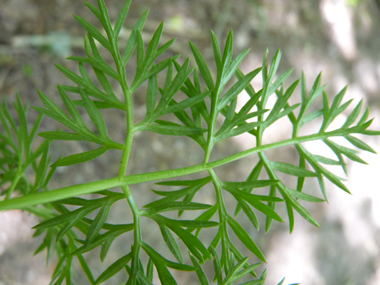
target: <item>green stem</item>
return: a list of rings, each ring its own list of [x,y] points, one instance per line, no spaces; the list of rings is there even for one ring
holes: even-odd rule
[[[309,135],[285,140],[252,148],[213,162],[193,166],[170,170],[131,175],[107,179],[61,188],[55,190],[38,193],[16,198],[0,202],[0,211],[14,209],[21,209],[25,207],[52,202],[81,195],[88,194],[124,185],[129,185],[172,178],[192,174],[211,169],[262,151],[266,151],[272,149],[309,141],[322,140],[328,137],[344,136],[353,133],[360,133],[360,131],[352,130],[357,127],[353,128],[333,131],[325,133]]]
[[[222,192],[221,186],[221,182],[214,171],[211,169],[209,169],[210,176],[212,177],[214,186],[216,192],[217,204],[219,215],[220,228],[222,233],[222,263],[224,264],[226,273],[227,275],[228,267],[229,254],[228,249],[228,242],[229,238],[227,229],[226,220],[227,211],[225,205]]]
[[[129,279],[128,284],[135,284],[135,280],[137,279],[137,275],[139,268],[139,254],[141,246],[142,239],[141,234],[140,211],[137,206],[135,202],[132,194],[128,186],[124,185],[120,188],[122,188],[124,193],[127,198],[128,202],[133,214],[134,220],[134,239],[133,250],[132,248],[133,253],[131,273]]]

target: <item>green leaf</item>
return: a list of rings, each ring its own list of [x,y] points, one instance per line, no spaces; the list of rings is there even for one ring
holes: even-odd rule
[[[149,256],[152,260],[158,270],[163,269],[158,267],[167,267],[183,271],[193,271],[197,269],[192,266],[189,266],[189,265],[172,262],[166,259],[151,247],[143,241],[142,241],[141,245],[144,250]],[[162,282],[161,278],[160,279]]]
[[[83,212],[90,213],[90,211],[94,211],[95,209],[100,207],[102,205],[92,205],[94,206],[82,207],[80,208],[62,215],[57,216],[40,223],[32,228],[36,229],[47,228],[56,226],[63,223],[71,220],[78,215]]]
[[[350,114],[347,118],[345,122],[341,127],[342,129],[350,127],[355,121],[357,118],[361,110],[363,100],[360,100],[360,102],[358,104]]]
[[[247,248],[253,253],[261,260],[265,262],[266,262],[265,257],[246,231],[241,227],[241,225],[228,215],[226,215],[226,218],[228,223],[236,235]]]
[[[175,258],[176,258],[178,262],[183,263],[184,263],[184,261],[179,247],[178,244],[168,228],[166,226],[159,224],[161,232],[165,242]]]
[[[40,136],[47,139],[56,140],[61,140],[84,141],[89,141],[97,143],[99,143],[99,140],[95,140],[94,138],[87,136],[82,135],[75,133],[71,133],[59,131],[51,131],[49,132],[44,132],[37,134]]]
[[[216,251],[213,246],[210,246],[210,251],[214,258],[213,257],[213,262],[215,274],[215,277],[219,284],[220,283],[222,282],[222,269],[220,260],[218,255]]]
[[[211,259],[211,257],[209,253],[201,241],[196,237],[189,232],[181,228],[177,223],[177,221],[166,218],[160,215],[151,215],[150,218],[154,219],[159,225],[163,224],[170,228],[186,245],[190,252],[201,261],[204,262],[204,259]],[[202,252],[203,256],[200,254]]]
[[[219,104],[218,105],[218,109],[220,110],[224,108],[224,107],[247,87],[255,76],[261,71],[261,68],[257,68],[243,77],[243,78],[234,84],[227,92],[223,97]]]
[[[190,257],[194,267],[196,268],[196,272],[201,285],[209,285],[208,279],[207,276],[204,271],[202,267],[199,263],[198,261],[193,255],[189,254]]]
[[[158,93],[158,88],[157,75],[155,75],[150,78],[149,79],[146,103],[147,113],[152,113],[155,108],[157,103]]]
[[[98,0],[98,3],[99,9],[101,13],[101,18],[102,24],[107,34],[109,41],[112,42],[114,38],[114,34],[109,15],[108,10],[104,2],[104,0]]]
[[[254,212],[253,211],[245,201],[237,196],[239,205],[243,210],[244,212],[247,216],[251,222],[254,227],[258,230],[259,230],[259,223],[257,218]]]
[[[280,222],[284,222],[283,221],[279,215],[272,209],[265,204],[260,201],[264,197],[266,201],[280,201],[282,200],[276,197],[265,196],[254,195],[238,189],[234,187],[223,185],[223,188],[229,192],[238,200],[239,198],[243,200],[244,200],[263,213],[268,216]]]
[[[150,257],[147,265],[146,273],[147,272],[146,274],[147,278],[151,281],[153,281],[153,263],[151,258]]]
[[[82,268],[91,284],[95,284],[95,280],[89,267],[86,261],[81,254],[77,256],[79,262],[80,262]]]
[[[224,282],[225,284],[229,284],[229,282],[233,282],[241,278],[243,276],[237,277],[238,273],[239,275],[239,270],[246,265],[249,258],[247,257],[238,262],[235,266],[231,267],[231,268],[228,272],[227,276],[225,277]],[[248,271],[247,273],[249,273]]]
[[[117,80],[120,80],[118,73],[113,70],[113,69],[99,56],[88,58],[77,56],[72,56],[67,58],[67,59],[77,61],[80,63],[84,63],[88,64],[94,68],[95,69],[100,70],[111,77]],[[95,46],[95,43],[92,44],[91,41],[93,42],[93,41],[92,37],[88,37],[91,44],[91,47]],[[78,80],[78,78],[74,77],[71,73],[71,78]],[[65,86],[65,90],[68,91],[67,86]],[[72,88],[76,88],[77,87],[69,86]],[[95,53],[97,52],[92,51]],[[77,81],[72,80],[75,82]]]
[[[139,280],[140,281],[142,285],[153,285],[153,283],[146,277],[145,277],[141,271],[138,271],[137,275]]]
[[[218,40],[214,32],[211,30],[212,43],[213,47],[214,56],[217,68],[217,70],[220,70],[222,68],[221,65],[222,61],[221,52]]]
[[[255,188],[259,188],[274,185],[278,183],[280,181],[276,180],[253,180],[255,181],[236,182],[229,182],[223,181],[223,184],[228,187],[233,187],[244,188],[248,187]]]
[[[132,0],[127,0],[121,10],[119,14],[116,22],[114,28],[114,38],[117,39],[127,15],[129,10],[130,5]]]
[[[53,101],[48,98],[45,94],[38,90],[38,94],[41,100],[44,104],[51,112],[51,114],[57,115],[54,117],[59,119],[56,119],[63,124],[71,126],[73,122]],[[41,110],[41,108],[40,108],[36,110]]]
[[[207,131],[206,129],[196,128],[192,128],[184,126],[178,125],[163,125],[151,124],[146,126],[145,126],[141,129],[144,130],[148,130],[157,133],[165,135],[182,136],[187,136],[192,135],[199,134],[203,133]]]
[[[93,69],[98,79],[104,90],[108,96],[113,97],[110,99],[114,102],[117,102],[121,104],[122,104],[117,98],[115,94],[114,93],[113,88],[107,77],[103,71],[93,66]],[[120,108],[120,106],[118,103],[118,108]],[[78,91],[81,89],[77,88],[79,89]]]
[[[42,187],[43,185],[43,183],[47,173],[48,166],[50,159],[48,155],[49,153],[50,143],[49,141],[45,141],[48,143],[45,143],[43,149],[43,153],[36,172],[34,187],[35,191]]]
[[[128,42],[122,57],[122,66],[124,66],[125,67],[134,51],[136,47],[137,43],[137,32],[139,31],[141,32],[143,28],[148,15],[149,11],[145,11],[136,24],[128,40]]]
[[[288,201],[292,208],[294,208],[302,217],[315,226],[320,227],[316,220],[314,219],[308,211],[295,200],[291,197],[290,196],[290,200],[286,199]]]
[[[108,50],[111,52],[112,52],[110,44],[106,38],[91,24],[82,18],[78,16],[74,15],[75,19],[85,28],[90,35],[94,38],[103,46]]]
[[[205,91],[207,92],[202,93],[190,98],[184,100],[179,103],[169,106],[171,107],[166,108],[162,114],[162,115],[177,112],[183,110],[194,105],[199,102],[200,102],[210,94],[210,91]]]
[[[162,21],[159,26],[156,30],[150,42],[149,42],[146,54],[146,56],[144,64],[144,70],[147,70],[151,66],[153,62],[156,57],[156,51],[159,44],[160,39],[162,34],[164,24]]]
[[[222,82],[223,85],[229,81],[232,76],[233,75],[235,74],[241,63],[245,57],[248,53],[250,49],[246,49],[237,56],[230,64],[223,79],[224,82]],[[232,47],[231,48],[231,58],[232,56]],[[231,36],[232,34],[232,29],[231,31]],[[232,37],[231,40],[232,42]],[[230,44],[232,45],[232,43]],[[261,71],[261,68],[260,69]]]
[[[58,89],[62,99],[65,105],[73,119],[77,126],[85,132],[89,132],[88,128],[85,125],[82,119],[80,114],[76,108],[74,103],[73,102],[68,96],[64,90],[60,85],[58,85]]]
[[[90,100],[90,99],[85,91],[81,91],[80,94],[83,101],[88,114],[99,132],[100,136],[104,138],[108,138],[107,129],[106,125],[102,116],[98,109],[92,100]]]
[[[173,180],[161,181],[156,183],[157,185],[176,186],[193,186],[201,184],[205,184],[204,185],[212,181],[211,177],[209,176],[199,179],[191,180]]]
[[[212,206],[207,204],[195,203],[174,202],[168,202],[170,203],[163,204],[159,206],[147,209],[140,211],[142,212],[141,214],[145,216],[149,216],[162,212],[180,210],[202,210],[211,208]]]
[[[128,262],[132,259],[132,255],[133,254],[129,253],[120,258],[112,264],[99,276],[95,282],[96,285],[100,284],[104,282],[116,274],[123,269]]]
[[[207,64],[205,60],[199,51],[194,44],[190,41],[189,40],[189,44],[197,64],[199,70],[209,90],[213,90],[214,88],[214,84],[212,76]]]
[[[89,246],[93,241],[96,237],[106,221],[109,214],[111,205],[117,200],[112,200],[110,199],[104,204],[96,216],[89,229],[87,233],[87,234],[84,246],[85,248]]]
[[[365,143],[357,138],[350,135],[345,136],[343,137],[350,142],[350,143],[358,148],[369,152],[377,154],[375,153],[377,152]]]
[[[308,194],[301,192],[293,190],[289,188],[284,188],[286,189],[285,191],[290,195],[295,196],[295,197],[306,201],[318,203],[319,202],[325,202],[325,200],[323,199],[318,198]]]
[[[317,173],[301,168],[291,164],[280,162],[275,162],[271,161],[270,164],[270,166],[274,169],[284,173],[287,174],[300,177],[317,177],[318,175]]]
[[[172,39],[170,40],[164,44],[159,48],[157,50],[155,53],[155,56],[156,58],[163,53],[174,43],[176,39]]]
[[[354,153],[358,153],[357,152],[353,150],[337,144],[334,142],[327,139],[324,139],[326,140],[322,140],[337,154],[342,154],[354,161],[364,164],[368,164]]]
[[[328,158],[318,155],[313,155],[314,158],[319,162],[329,165],[340,165],[341,167],[342,163],[339,161],[338,161]]]
[[[100,156],[109,150],[110,149],[106,147],[102,147],[97,149],[77,154],[71,155],[62,159],[60,159],[51,166],[56,167],[72,165],[77,164],[85,162],[90,161]]]
[[[82,78],[70,70],[64,67],[57,64],[56,63],[56,67],[67,77],[75,83],[84,88],[94,97],[105,101],[109,101],[110,97],[106,94],[100,91],[91,81],[87,81],[83,78]],[[82,71],[86,71],[83,68]]]
[[[60,241],[68,231],[72,229],[77,223],[90,213],[95,210],[90,207],[81,207],[82,211],[81,211],[70,219],[68,221],[61,229],[58,233],[56,237],[56,242]]]

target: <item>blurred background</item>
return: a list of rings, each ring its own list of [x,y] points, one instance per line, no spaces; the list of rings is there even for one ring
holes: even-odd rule
[[[271,60],[277,49],[283,50],[278,75],[293,67],[292,75],[285,84],[286,88],[305,71],[309,91],[318,73],[323,72],[323,84],[328,83],[326,91],[331,97],[339,92],[345,85],[349,85],[345,100],[355,99],[347,111],[338,118],[337,128],[362,97],[365,105],[371,107],[371,117],[380,118],[380,0],[323,0],[313,1],[291,0],[191,0],[142,0],[133,2],[120,40],[126,40],[132,27],[143,12],[150,9],[143,36],[149,39],[161,21],[165,21],[163,42],[176,36],[176,42],[166,56],[180,53],[182,61],[190,55],[189,39],[196,45],[214,70],[210,30],[215,32],[220,41],[224,41],[230,29],[234,31],[235,55],[247,48],[252,48],[241,67],[244,73],[260,67],[266,47]],[[294,231],[290,236],[284,208],[277,209],[284,218],[285,224],[274,223],[270,232],[264,236],[263,218],[259,234],[254,229],[248,230],[267,258],[268,277],[266,284],[277,284],[285,275],[287,284],[297,282],[307,285],[380,284],[380,205],[379,184],[380,158],[376,155],[359,152],[361,156],[370,166],[348,163],[349,178],[346,184],[353,195],[347,194],[327,182],[330,204],[304,204],[322,228],[315,228],[297,215]],[[0,0],[0,93],[10,103],[15,101],[18,92],[24,103],[30,102],[31,106],[41,106],[36,90],[40,90],[62,106],[55,84],[71,84],[53,64],[60,64],[77,71],[77,63],[65,60],[68,55],[83,55],[83,36],[85,31],[71,15],[79,15],[99,27],[98,21],[80,0]],[[45,253],[32,256],[41,239],[31,239],[34,232],[31,228],[39,222],[33,217],[20,211],[0,212],[0,285],[16,285],[49,284],[55,261],[45,267]],[[203,154],[191,140],[144,133],[136,137],[132,154],[131,174],[188,166],[201,163]],[[76,168],[60,168],[51,183],[51,189],[116,176],[121,153],[108,152],[106,156]],[[257,159],[252,157],[217,170],[226,180],[235,181],[245,179]],[[216,146],[214,159],[246,149],[253,146],[250,137],[241,136]],[[104,113],[112,138],[122,141],[125,135],[122,113],[111,111]],[[52,144],[53,162],[62,152],[65,156],[88,149],[88,144],[80,142],[58,143]],[[266,143],[290,137],[291,126],[285,120],[266,132]],[[156,198],[150,193],[151,183],[132,187],[140,206]],[[271,152],[267,155],[279,161],[297,162],[296,152],[290,147]],[[111,213],[110,222],[119,223],[132,220],[122,201]],[[145,115],[144,89],[134,96],[136,122]],[[124,1],[106,0],[112,21],[115,19]],[[179,284],[198,284],[195,277],[175,272]],[[113,261],[125,244],[123,240],[114,245],[105,263]],[[43,122],[41,132],[62,127],[46,117]],[[95,271],[100,273],[99,252],[88,256]],[[316,180],[306,185],[308,193],[320,196]],[[317,143],[304,144],[313,152],[329,154]],[[365,137],[365,141],[379,152],[380,142],[378,138]],[[105,284],[123,284],[124,274],[119,274]],[[203,198],[213,202],[212,192],[206,189]],[[33,123],[38,113],[31,109],[28,119]],[[127,74],[133,74],[135,58],[131,60]],[[253,81],[254,90],[260,90],[260,79]],[[380,122],[378,118],[373,124],[373,129],[380,130]],[[299,89],[290,103],[299,102]],[[152,233],[146,228],[142,230],[148,240]],[[242,218],[241,223],[248,229],[253,227]],[[87,284],[79,274],[77,284]],[[234,210],[234,200],[225,202]],[[248,98],[242,93],[240,105]],[[151,240],[156,247],[161,241]],[[318,131],[318,124],[309,128]],[[335,173],[343,175],[338,168]]]

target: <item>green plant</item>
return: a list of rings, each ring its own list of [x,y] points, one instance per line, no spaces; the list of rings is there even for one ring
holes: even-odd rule
[[[215,271],[214,280],[221,284],[232,284],[242,278],[250,276],[255,279],[243,284],[265,284],[266,270],[258,278],[255,271],[261,262],[251,264],[242,252],[234,245],[229,235],[233,232],[245,248],[249,250],[260,260],[265,262],[265,257],[248,233],[235,219],[225,204],[225,192],[231,194],[237,201],[235,216],[243,211],[255,228],[260,228],[255,211],[260,211],[266,216],[265,231],[269,232],[273,220],[284,222],[275,210],[277,203],[285,203],[291,233],[294,227],[294,210],[316,227],[317,222],[299,201],[318,202],[327,201],[325,178],[343,190],[349,193],[341,178],[326,169],[323,165],[337,165],[347,171],[343,156],[360,163],[365,163],[354,151],[333,141],[332,137],[343,137],[354,146],[365,151],[375,151],[352,134],[380,135],[379,131],[368,130],[371,122],[368,107],[358,121],[362,102],[357,105],[340,128],[327,130],[333,120],[347,108],[352,101],[342,102],[346,87],[338,94],[330,105],[328,96],[321,85],[321,74],[317,77],[311,90],[307,92],[304,75],[286,89],[282,83],[291,75],[291,69],[275,79],[281,56],[278,50],[269,66],[265,52],[263,66],[244,75],[238,67],[249,51],[244,51],[233,59],[233,33],[229,33],[223,52],[215,35],[211,32],[216,68],[216,79],[212,75],[206,62],[194,44],[189,43],[198,68],[190,68],[189,58],[180,64],[176,55],[158,62],[157,58],[173,44],[171,40],[159,47],[163,24],[158,27],[146,49],[141,34],[148,12],[143,14],[132,31],[125,49],[120,53],[118,36],[126,17],[131,0],[126,1],[113,27],[103,0],[98,0],[99,8],[86,4],[103,25],[106,36],[82,18],[75,17],[88,33],[83,40],[87,57],[70,57],[79,63],[80,76],[62,66],[56,67],[77,86],[58,85],[58,90],[68,114],[39,90],[39,96],[46,108],[34,107],[40,114],[31,131],[28,130],[27,114],[28,106],[24,108],[19,95],[15,104],[18,120],[13,119],[5,101],[0,106],[0,117],[4,131],[0,135],[2,157],[0,161],[2,193],[4,198],[0,203],[0,210],[22,209],[40,217],[43,221],[35,226],[36,236],[45,234],[43,242],[36,252],[47,249],[47,261],[55,251],[59,260],[50,284],[72,284],[73,262],[77,258],[91,284],[103,283],[121,270],[126,270],[129,276],[127,284],[152,284],[154,266],[162,284],[177,284],[168,268],[185,271],[195,271],[201,284],[210,284],[202,265],[212,259]],[[195,141],[204,153],[203,163],[194,166],[126,176],[134,134],[142,131],[150,131],[165,135],[186,136]],[[121,150],[120,172],[117,177],[50,190],[48,184],[57,168],[91,161],[112,149]],[[83,255],[87,252],[101,246],[100,260],[104,260],[113,241],[127,232],[133,232],[134,240],[123,255],[95,278]],[[217,174],[217,167],[254,154],[260,159],[245,181],[224,181]],[[211,153],[216,143],[244,133],[252,134],[253,148],[213,161]],[[86,141],[99,145],[96,149],[64,157],[50,164],[49,147],[53,140]],[[169,260],[145,242],[141,233],[142,218],[151,219],[159,226],[162,236],[173,256]],[[108,136],[106,123],[102,115],[102,109],[117,109],[125,112],[126,136],[124,143],[114,141]],[[164,191],[152,190],[162,198],[139,208],[132,190],[133,184],[154,181],[168,188]],[[282,117],[288,117],[293,129],[292,138],[268,144],[263,144],[264,131]],[[133,224],[110,224],[107,219],[114,203],[125,198],[133,214]],[[265,153],[269,150],[293,144],[299,156],[299,165],[269,160]],[[59,130],[39,133],[46,140],[34,151],[32,145],[44,115],[49,116],[72,131]],[[132,96],[147,81],[146,100],[146,115],[142,121],[134,123]],[[302,143],[321,139],[335,154],[336,159],[311,154]],[[214,205],[192,201],[206,184],[213,184],[216,200]],[[302,192],[307,177],[314,178],[318,181],[324,200]],[[320,130],[316,133],[299,136],[300,128],[317,118],[322,119]],[[137,66],[134,78],[127,83],[126,66],[137,49]],[[297,177],[296,190],[288,188],[278,176],[278,172]],[[208,227],[218,229],[210,245],[198,238],[201,231],[209,231]],[[292,105],[287,103],[301,80],[301,103]],[[238,96],[244,89],[251,98],[240,110],[236,110]],[[249,83],[262,72],[263,88],[256,92]],[[121,101],[113,90],[110,80],[117,81],[125,97]],[[103,60],[101,52],[108,51],[113,57],[116,70]],[[191,220],[179,219],[185,211],[203,211]],[[87,113],[93,123],[92,127],[85,125],[78,108]],[[92,68],[98,80],[99,87],[90,79],[85,65]],[[188,250],[189,258],[184,258],[177,242],[178,237]],[[204,178],[181,180],[177,178],[200,172]],[[156,75],[166,70],[166,79],[161,88]],[[268,187],[268,195],[251,194],[255,189]],[[271,110],[266,107],[269,96],[276,96],[276,102]],[[322,109],[311,107],[320,95],[323,99]],[[101,198],[85,199],[78,196],[92,193],[100,194]],[[181,91],[188,98],[177,103],[174,96]],[[159,118],[172,113],[181,123]],[[178,219],[170,218],[165,214],[170,211],[178,211]],[[150,259],[145,265],[140,259],[144,254]],[[261,172],[267,173],[268,179],[259,179]],[[12,197],[16,190],[21,197]],[[238,79],[230,86],[233,76]],[[87,217],[97,211],[95,218]],[[218,124],[218,118],[222,118],[223,124]],[[33,173],[34,181],[29,180]]]

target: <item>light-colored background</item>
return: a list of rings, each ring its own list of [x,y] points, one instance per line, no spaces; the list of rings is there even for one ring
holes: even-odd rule
[[[319,71],[323,71],[323,82],[328,84],[327,91],[331,97],[349,83],[346,100],[355,98],[350,111],[360,99],[364,97],[364,104],[371,107],[371,117],[379,117],[380,93],[380,5],[378,0],[359,0],[279,1],[238,0],[150,1],[133,1],[125,28],[131,28],[143,11],[151,9],[144,36],[150,37],[161,20],[165,20],[164,38],[177,37],[177,41],[168,54],[181,53],[183,59],[190,55],[187,39],[195,43],[209,62],[213,61],[209,30],[214,30],[220,39],[224,40],[230,28],[234,30],[236,54],[251,46],[251,50],[241,68],[246,72],[260,67],[264,50],[269,47],[270,59],[279,47],[283,53],[279,72],[294,68],[291,78],[285,83],[287,87],[305,71],[309,89]],[[274,224],[270,234],[263,235],[263,222],[259,234],[253,229],[249,230],[267,257],[268,284],[275,284],[286,275],[286,284],[296,282],[307,285],[365,284],[372,285],[380,284],[379,232],[380,222],[379,172],[380,160],[376,155],[360,153],[370,166],[348,163],[349,177],[347,184],[353,195],[349,195],[328,183],[330,204],[304,204],[320,224],[320,229],[313,227],[297,215],[295,231],[289,236],[287,221],[284,225]],[[0,94],[7,97],[8,102],[15,101],[15,94],[19,92],[24,102],[30,101],[32,106],[41,106],[35,89],[40,89],[57,103],[62,105],[55,87],[57,83],[69,84],[52,63],[59,63],[76,71],[76,64],[63,59],[69,55],[83,55],[82,38],[84,31],[71,15],[77,14],[97,24],[95,17],[88,12],[82,1],[22,0],[0,0]],[[44,253],[31,257],[40,240],[33,240],[31,227],[38,222],[32,217],[19,211],[0,213],[0,285],[48,284],[55,264],[45,267]],[[135,139],[130,174],[194,165],[202,160],[202,152],[189,140],[144,133]],[[53,179],[51,188],[116,176],[120,153],[112,153],[77,168],[62,168]],[[256,158],[252,157],[217,171],[228,181],[244,179]],[[239,151],[252,146],[249,138],[242,136],[216,147],[215,157]],[[121,113],[106,112],[107,123],[114,140],[122,140],[125,132]],[[55,158],[61,153],[68,155],[93,147],[84,143],[56,144],[52,146]],[[274,141],[289,137],[290,125],[284,121],[267,132],[266,142]],[[291,147],[268,153],[272,159],[291,162],[296,160],[296,153]],[[140,205],[153,199],[148,184],[132,188]],[[111,222],[130,221],[130,214],[122,202],[112,211]],[[143,90],[134,99],[136,120],[141,119],[145,111]],[[120,255],[126,241],[122,240],[113,247],[105,263]],[[111,16],[114,20],[122,1],[107,0]],[[193,276],[178,274],[179,284],[197,284]],[[364,138],[375,150],[380,151],[379,138]],[[100,272],[97,252],[90,256],[96,272]],[[42,126],[43,131],[54,129],[52,121],[46,118]],[[306,185],[314,195],[319,195],[315,180]],[[122,284],[124,275],[120,274],[106,284]],[[309,149],[322,153],[326,151],[317,144],[308,144]],[[212,192],[206,189],[201,199],[213,199]],[[144,227],[143,234],[148,238],[154,235]],[[30,110],[30,121],[36,119],[36,112]],[[380,123],[378,119],[374,124],[374,129],[380,129]],[[279,212],[286,218],[286,211],[279,206]],[[291,103],[297,103],[300,97],[296,94]],[[258,80],[253,82],[255,89],[260,87]],[[239,221],[248,228],[249,224],[244,220]],[[133,74],[133,62],[128,72]],[[345,112],[338,120],[344,120]],[[231,198],[227,203],[233,205]]]

